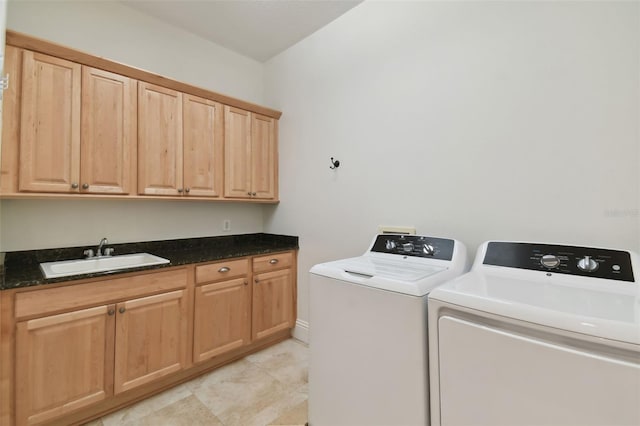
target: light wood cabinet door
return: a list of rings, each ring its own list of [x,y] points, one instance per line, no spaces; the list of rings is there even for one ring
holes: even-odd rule
[[[137,135],[137,82],[127,77],[84,66],[82,70],[82,121],[81,144],[81,192],[115,194],[126,194],[130,193],[131,171],[131,163],[135,158],[135,146]]]
[[[114,309],[114,305],[97,307],[25,321],[16,323],[16,424],[21,425],[38,424],[103,400],[112,394],[113,389]]]
[[[127,301],[117,304],[116,323],[116,335],[114,392],[117,394],[150,382],[183,369],[186,365],[187,353],[188,319],[187,310],[186,289]]]
[[[195,289],[194,340],[194,362],[204,361],[218,355],[249,343],[251,336],[250,310],[251,298],[250,287],[247,277],[200,286]]]
[[[138,193],[149,195],[181,195],[183,191],[183,169],[182,124],[182,93],[144,82],[138,82]]]
[[[220,197],[222,191],[223,167],[223,109],[222,105],[213,101],[191,95],[183,94],[183,161],[184,195],[193,196]]]
[[[234,198],[251,198],[251,192],[251,114],[247,111],[236,108],[225,106],[225,185],[224,196]]]
[[[224,196],[229,198],[272,199],[277,198],[277,123],[275,119],[236,108],[225,106],[225,187]]]
[[[252,113],[251,128],[251,194],[253,198],[268,199],[273,199],[276,195],[276,180],[277,172],[276,145],[275,141],[276,137],[276,120],[269,117]]]
[[[294,309],[294,299],[293,278],[292,269],[283,269],[275,271],[262,273],[254,275],[252,317],[252,339],[261,339],[282,330],[295,326]]]
[[[29,51],[23,51],[22,78],[21,121],[19,163],[19,190],[41,192],[78,192],[80,175],[80,149],[81,65],[54,57]]]

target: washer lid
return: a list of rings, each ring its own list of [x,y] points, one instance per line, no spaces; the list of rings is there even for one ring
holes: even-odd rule
[[[445,269],[444,267],[422,264],[413,264],[409,262],[396,261],[388,259],[386,260],[363,256],[356,258],[340,260],[334,262],[334,266],[348,272],[367,276],[409,281],[415,281],[426,278]]]
[[[635,283],[617,282],[609,280],[587,279],[580,277],[568,277],[557,274],[546,275],[529,271],[514,271],[510,273],[500,270],[495,272],[474,270],[430,292],[429,298],[511,318],[584,334],[640,345],[640,287]]]
[[[380,258],[369,256],[358,257],[340,260],[315,265],[310,272],[314,274],[375,288],[416,296],[424,296],[436,286],[451,278],[454,272],[444,265],[413,261],[409,258],[404,259],[399,256],[393,256],[399,259]]]

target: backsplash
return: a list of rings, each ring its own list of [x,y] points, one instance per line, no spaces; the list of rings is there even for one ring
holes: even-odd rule
[[[132,200],[9,200],[2,200],[0,220],[0,251],[5,252],[11,251],[97,245],[101,238],[106,237],[114,244],[171,239],[254,233],[263,231],[263,206],[244,203],[228,203],[197,201]],[[223,231],[223,223],[226,219],[231,221],[231,231]]]

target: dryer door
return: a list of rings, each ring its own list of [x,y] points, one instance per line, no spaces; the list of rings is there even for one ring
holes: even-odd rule
[[[444,426],[461,425],[513,426],[526,425],[640,425],[640,358],[632,354],[625,359],[588,350],[589,344],[584,342],[585,349],[576,349],[554,341],[535,338],[448,316],[438,318],[438,343],[440,403],[440,424]]]

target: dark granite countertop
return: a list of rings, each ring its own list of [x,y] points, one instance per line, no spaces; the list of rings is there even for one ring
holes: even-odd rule
[[[80,247],[7,252],[5,256],[3,279],[0,283],[0,290],[18,288],[56,283],[105,276],[109,276],[143,270],[156,269],[244,256],[265,254],[298,248],[298,237],[260,233],[225,236],[207,237],[106,245],[115,249],[114,256],[125,254],[145,252],[171,260],[168,264],[95,273],[56,278],[46,279],[39,267],[39,263],[63,260],[80,259],[84,250],[88,248],[93,248],[97,245]]]

